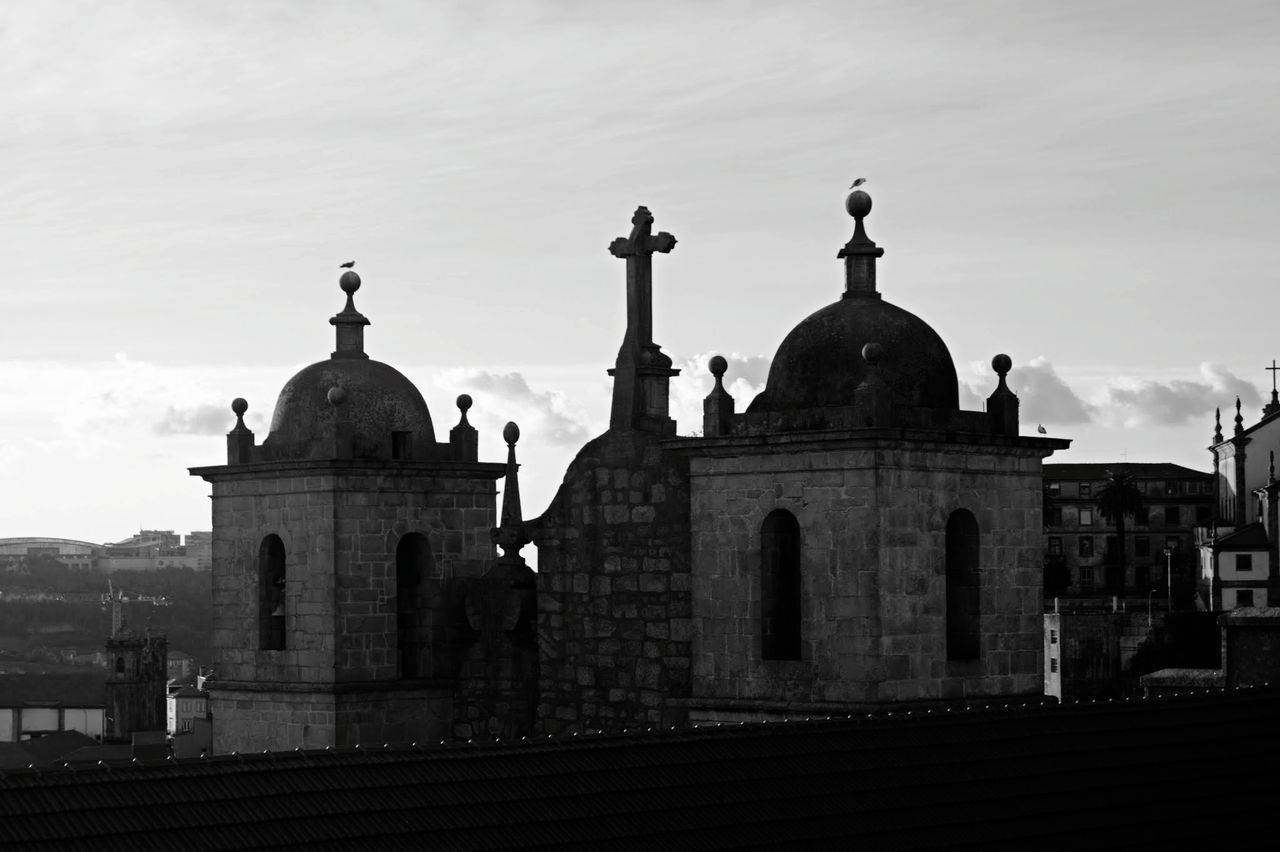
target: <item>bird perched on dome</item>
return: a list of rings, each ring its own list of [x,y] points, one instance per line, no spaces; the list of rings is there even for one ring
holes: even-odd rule
[[[858,178],[851,184],[850,189],[854,189],[860,186],[866,182],[866,178]]]
[[[341,264],[339,268],[350,269],[354,268],[355,261],[354,260]]]

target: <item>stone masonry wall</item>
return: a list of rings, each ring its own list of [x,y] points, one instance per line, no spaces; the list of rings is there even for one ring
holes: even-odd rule
[[[339,713],[331,699],[336,684],[392,683],[398,679],[396,639],[396,549],[402,535],[421,532],[430,544],[431,558],[421,599],[428,649],[420,666],[420,678],[439,680],[455,676],[461,652],[457,642],[463,611],[455,580],[482,575],[494,554],[488,531],[496,524],[496,477],[482,471],[475,476],[432,476],[411,467],[391,465],[312,471],[246,471],[213,478],[213,583],[215,672],[218,683],[234,691],[259,691],[259,698],[238,698],[218,705],[233,718],[215,719],[215,749],[243,749],[262,740],[254,724],[282,731],[279,748],[297,741],[304,726],[312,737],[330,737],[329,745],[367,736],[379,742],[395,741],[429,714],[441,718],[447,735],[449,710],[428,711],[422,702],[394,701],[388,711]],[[286,588],[285,650],[262,650],[259,646],[259,547],[267,534],[279,535],[285,545]],[[330,695],[323,711],[279,688],[284,685]],[[327,722],[312,721],[314,712],[338,713]]]
[[[710,707],[781,711],[917,700],[924,701],[1040,692],[1042,682],[1039,553],[1041,495],[1039,450],[1002,449],[1000,454],[966,444],[868,443],[815,445],[782,454],[745,448],[740,456],[698,457],[691,463],[695,629],[693,684],[701,719]],[[802,660],[762,660],[760,632],[760,532],[765,516],[774,509],[788,509],[800,522],[802,557]],[[947,661],[945,643],[945,530],[949,514],[962,507],[974,513],[980,528],[982,657],[975,661]]]
[[[661,450],[656,437],[640,432],[609,432],[586,445],[572,464],[548,512],[535,523],[539,559],[537,628],[540,653],[540,697],[536,720],[544,733],[679,724],[687,721],[687,709],[672,700],[690,696],[692,609],[689,568],[687,464],[681,456]]]

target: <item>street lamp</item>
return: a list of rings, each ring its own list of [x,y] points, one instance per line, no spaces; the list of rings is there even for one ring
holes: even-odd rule
[[[1168,601],[1168,608],[1171,613],[1172,610],[1171,583],[1171,559],[1174,549],[1170,546],[1166,546],[1163,551],[1166,558],[1166,578]]]

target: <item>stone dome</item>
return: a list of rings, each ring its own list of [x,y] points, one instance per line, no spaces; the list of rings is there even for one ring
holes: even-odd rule
[[[333,458],[338,417],[343,419],[343,442],[353,457],[391,459],[409,447],[424,449],[435,444],[433,424],[426,402],[414,384],[394,367],[368,358],[363,349],[363,328],[370,322],[354,308],[353,296],[361,286],[360,276],[350,269],[341,276],[340,285],[347,298],[345,309],[329,320],[335,326],[337,345],[330,359],[306,366],[287,382],[278,397],[268,435],[262,444],[271,459]],[[398,442],[392,438],[396,432],[402,436]]]
[[[329,390],[336,387],[344,391],[340,405],[343,417],[349,422],[354,458],[392,458],[392,433],[410,432],[412,446],[421,447],[432,445],[435,440],[432,420],[425,400],[412,382],[395,368],[376,360],[334,357],[305,367],[290,379],[279,393],[270,427],[270,433],[263,443],[274,459],[293,459],[331,457],[337,407],[329,401]]]
[[[958,409],[958,386],[956,370],[948,349],[937,333],[919,317],[872,294],[850,295],[809,315],[786,336],[773,359],[765,389],[751,404],[750,411],[779,411],[853,404],[855,390],[866,376],[867,368],[862,349],[866,344],[879,343],[884,349],[878,365],[879,373],[899,402],[921,407]]]
[[[846,198],[846,211],[857,221],[854,235],[837,255],[845,261],[846,290],[842,299],[808,316],[785,337],[773,360],[764,390],[752,403],[748,411],[777,411],[853,405],[856,390],[868,373],[863,347],[879,343],[879,358],[875,346],[868,351],[877,362],[877,374],[893,393],[897,403],[923,407],[958,410],[958,383],[954,364],[945,343],[929,325],[910,312],[884,301],[876,288],[876,261],[885,253],[866,234],[864,223],[872,208],[871,197],[859,189]]]

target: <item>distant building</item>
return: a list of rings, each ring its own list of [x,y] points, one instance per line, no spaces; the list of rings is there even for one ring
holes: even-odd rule
[[[104,550],[103,545],[77,540],[41,537],[0,538],[0,563],[12,563],[30,557],[45,557],[52,558],[70,567],[92,567]]]
[[[1046,578],[1063,569],[1068,583],[1064,595],[1130,594],[1141,597],[1156,589],[1166,599],[1181,587],[1189,589],[1194,583],[1197,560],[1194,548],[1195,528],[1209,523],[1213,505],[1213,475],[1170,463],[1057,463],[1044,465],[1044,550]],[[1100,518],[1097,508],[1098,495],[1109,471],[1122,469],[1133,476],[1148,505],[1134,517],[1126,518],[1125,575],[1120,577],[1119,545],[1116,527]],[[1052,601],[1046,597],[1046,608],[1052,608]]]
[[[18,742],[42,737],[61,731],[77,731],[99,740],[104,734],[105,714],[103,677],[99,671],[82,674],[0,674],[0,742]]]
[[[1198,536],[1200,564],[1198,592],[1207,607],[1214,610],[1241,607],[1266,607],[1280,602],[1280,537],[1277,533],[1280,486],[1276,478],[1276,453],[1280,446],[1280,399],[1273,385],[1271,401],[1263,408],[1261,420],[1246,429],[1238,397],[1231,437],[1224,436],[1220,415],[1215,417],[1215,430],[1209,450],[1213,458],[1215,482],[1215,517],[1204,525]]]
[[[108,670],[106,686],[107,726],[105,738],[116,741],[129,741],[134,733],[166,730],[167,638],[162,634],[153,634],[148,631],[138,634],[126,629],[107,640]]]
[[[40,537],[21,537],[0,539],[0,565],[13,564],[30,557],[45,557],[54,559],[70,567],[93,568],[107,572],[122,570],[152,570],[173,567],[207,570],[211,567],[211,531],[190,532],[185,539],[171,531],[143,530],[121,542],[104,544],[68,539]]]

